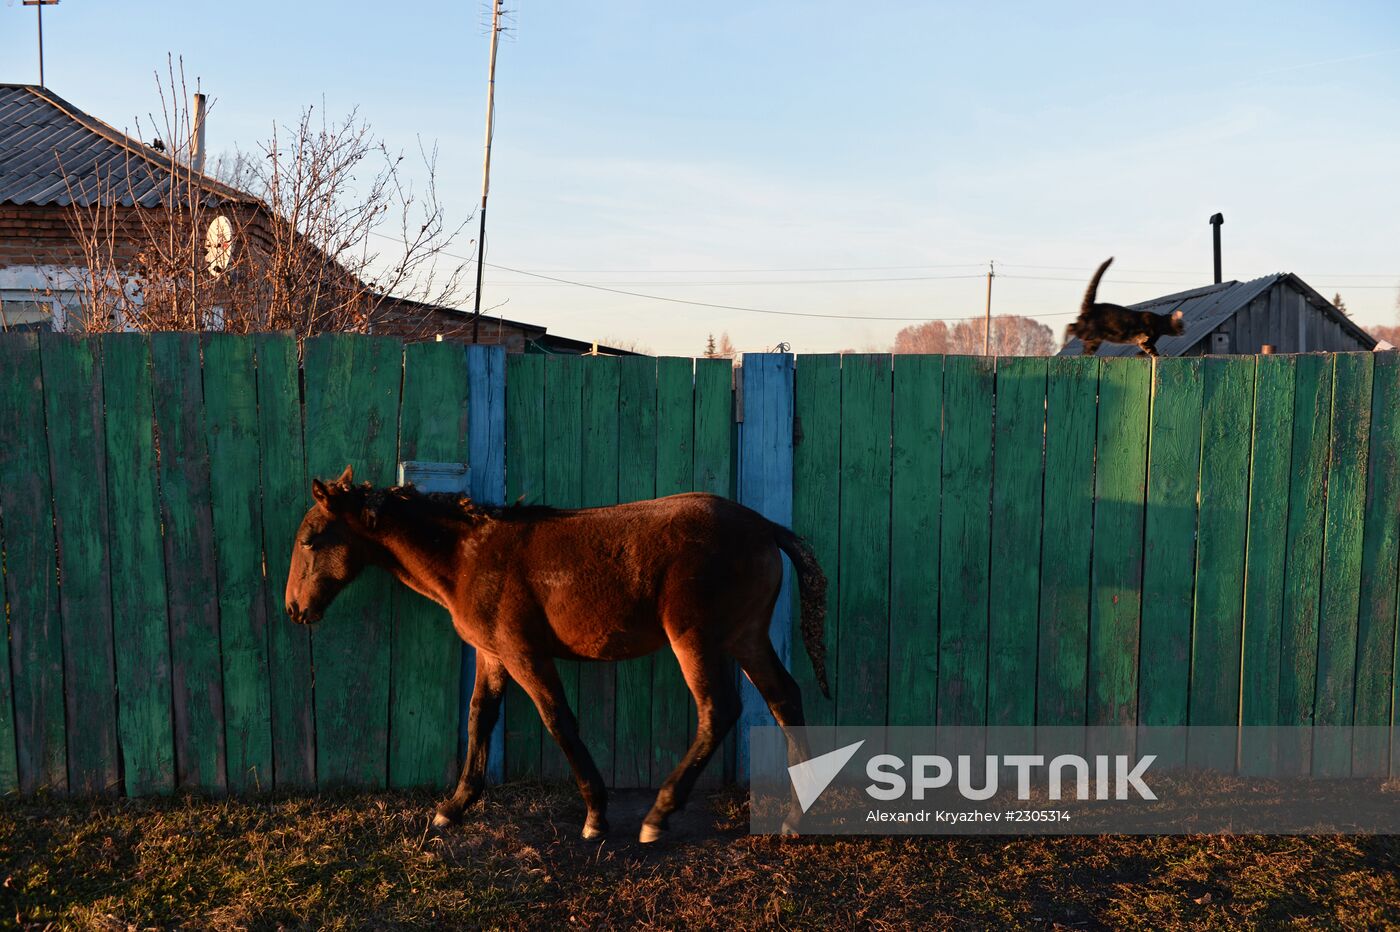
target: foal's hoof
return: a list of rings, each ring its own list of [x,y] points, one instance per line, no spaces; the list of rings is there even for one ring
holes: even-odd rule
[[[440,812],[435,813],[431,823],[432,828],[436,830],[442,830],[450,827],[455,824],[455,820],[451,819]]]
[[[598,817],[597,818],[590,816],[586,821],[582,833],[583,840],[596,840],[604,837],[607,833],[609,828],[605,819]]]
[[[665,829],[645,822],[641,827],[639,835],[639,842],[643,844],[653,843],[661,839],[665,833]]]
[[[799,826],[796,820],[790,818],[783,821],[780,833],[783,836],[797,837],[801,834]]]

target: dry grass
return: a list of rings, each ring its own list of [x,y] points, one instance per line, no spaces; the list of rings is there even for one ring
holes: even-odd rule
[[[496,789],[465,825],[441,838],[425,833],[432,797],[414,792],[253,801],[11,800],[0,803],[0,924],[89,928],[539,928],[864,928],[1044,926],[1060,928],[1233,927],[1383,928],[1400,926],[1400,837],[1132,837],[1005,839],[781,839],[747,836],[746,802],[732,790],[695,803],[673,841],[646,850],[632,841],[645,797],[623,793],[614,807],[614,838],[600,845],[578,840],[582,810],[571,789],[520,785]]]

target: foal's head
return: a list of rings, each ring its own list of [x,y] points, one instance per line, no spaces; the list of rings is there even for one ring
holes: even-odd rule
[[[302,624],[317,622],[335,598],[375,556],[375,545],[365,539],[365,509],[367,489],[354,487],[352,469],[348,466],[339,478],[329,484],[314,478],[311,490],[316,503],[308,510],[298,530],[292,552],[285,596],[286,609],[292,621]]]

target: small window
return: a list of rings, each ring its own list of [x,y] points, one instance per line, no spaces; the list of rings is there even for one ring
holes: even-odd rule
[[[53,330],[54,301],[47,298],[2,298],[0,302],[0,331],[31,330]]]

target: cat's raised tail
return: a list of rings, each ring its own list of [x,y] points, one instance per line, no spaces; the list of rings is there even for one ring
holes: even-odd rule
[[[1110,257],[1100,265],[1090,281],[1081,306],[1081,315],[1088,315],[1096,302],[1097,289],[1104,274],[1113,261],[1113,257]]]

